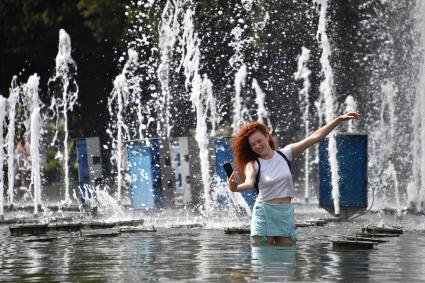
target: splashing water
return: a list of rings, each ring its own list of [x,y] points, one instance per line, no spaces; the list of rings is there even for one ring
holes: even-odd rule
[[[116,146],[117,158],[117,197],[120,202],[121,196],[122,179],[123,153],[123,129],[126,128],[123,118],[123,109],[128,102],[128,96],[127,98],[128,92],[127,83],[124,75],[118,75],[114,81],[114,91],[117,95],[118,110],[117,115],[117,142]]]
[[[387,201],[392,201],[392,199],[388,199],[390,191],[394,192],[397,213],[401,213],[401,204],[399,187],[399,183],[397,177],[397,172],[394,163],[394,153],[396,134],[395,130],[397,122],[396,117],[396,112],[394,100],[398,92],[396,85],[392,82],[388,81],[381,85],[383,99],[380,114],[380,121],[381,129],[384,129],[385,133],[381,133],[379,139],[381,140],[379,154],[380,152],[381,161],[379,165],[383,168],[379,177],[381,180],[381,185],[377,193],[382,194]],[[395,190],[390,190],[392,186]]]
[[[40,107],[41,103],[38,96],[39,78],[38,74],[34,74],[29,78],[27,83],[25,87],[25,95],[31,98],[32,103],[31,107],[32,111],[30,118],[30,145],[31,167],[31,182],[30,187],[33,187],[34,214],[38,216],[38,207],[41,202],[41,179],[40,158],[40,154],[39,150],[41,129],[42,124],[42,120],[40,112]]]
[[[106,220],[111,221],[125,220],[129,218],[129,215],[124,210],[121,206],[120,202],[114,197],[109,194],[107,188],[101,188],[98,185],[95,189],[96,200],[94,205],[97,206],[99,214],[103,216]]]
[[[4,212],[4,177],[3,166],[5,157],[4,152],[4,144],[3,131],[5,122],[6,114],[6,102],[7,100],[2,96],[0,96],[0,166],[1,164],[0,173],[0,216],[3,216]]]
[[[244,64],[244,57],[243,52],[247,45],[249,45],[251,41],[250,39],[243,38],[243,35],[244,31],[241,27],[237,26],[237,27],[233,28],[231,32],[232,38],[232,42],[228,45],[233,48],[235,52],[229,60],[229,63],[232,68],[237,71],[241,69],[243,64]]]
[[[159,116],[157,123],[157,131],[161,137],[162,136],[170,137],[172,127],[170,119],[170,116],[172,104],[172,99],[170,87],[170,63],[173,57],[174,49],[180,29],[180,25],[178,20],[178,16],[181,10],[181,4],[179,0],[173,1],[167,0],[161,19],[159,38],[160,62],[157,72],[158,77],[161,87],[161,98],[158,100]]]
[[[202,181],[204,189],[204,205],[206,209],[211,209],[212,200],[210,192],[211,187],[209,176],[209,153],[208,148],[209,142],[209,138],[207,130],[205,102],[204,92],[202,90],[204,83],[211,83],[206,76],[203,81],[199,75],[196,73],[192,81],[192,85],[191,100],[193,101],[193,105],[196,110],[197,123],[196,124],[196,131],[195,138],[198,144],[200,152],[199,153],[201,168]]]
[[[256,96],[255,101],[257,105],[257,121],[264,124],[264,120],[266,120],[266,124],[271,133],[273,130],[269,117],[269,114],[265,106],[265,97],[266,95],[260,87],[255,77],[252,81],[252,89],[254,89]]]
[[[8,201],[9,205],[13,205],[14,199],[14,192],[13,190],[14,186],[15,174],[14,170],[15,152],[15,133],[16,111],[16,106],[19,96],[20,88],[17,84],[17,78],[18,77],[14,76],[11,85],[10,90],[10,94],[8,100],[9,109],[8,116],[9,124],[8,124],[7,147],[7,152],[8,160],[7,158],[8,170]]]
[[[241,95],[242,88],[245,86],[246,82],[247,72],[247,68],[245,64],[242,64],[242,65],[238,71],[235,75],[234,86],[235,84],[235,91],[233,114],[233,121],[232,126],[233,130],[233,134],[236,134],[239,129],[239,128],[244,122],[244,113],[248,113],[247,112],[246,108],[243,107],[243,103]]]
[[[56,125],[57,127],[61,114],[64,120],[63,154],[59,154],[56,156],[63,156],[64,160],[65,197],[64,202],[67,204],[71,204],[69,188],[69,152],[68,145],[69,141],[68,120],[68,111],[73,111],[73,107],[75,106],[78,96],[78,86],[72,78],[77,69],[75,61],[71,58],[71,41],[70,37],[65,30],[60,29],[59,34],[59,39],[58,52],[56,58],[56,72],[54,77],[49,80],[49,83],[58,80],[61,82],[62,90],[62,97],[57,97],[59,98],[52,97],[50,109],[54,110],[54,116],[56,116]],[[57,138],[58,131],[56,130],[52,143],[53,146]]]
[[[345,112],[356,112],[357,110],[357,103],[352,95],[348,95],[345,100],[344,105],[345,103]],[[355,128],[355,126],[352,120],[349,120],[347,124],[348,124],[347,128],[347,132],[350,133],[354,132]]]
[[[139,53],[132,49],[128,49],[128,59],[125,64],[121,73],[126,82],[125,82],[123,91],[126,93],[123,109],[126,109],[124,117],[125,128],[128,139],[144,139],[146,126],[144,124],[144,119],[147,112],[146,105],[144,105],[144,99],[142,95],[142,91],[140,87],[141,81],[140,77],[135,74],[136,71],[140,64],[139,59]],[[108,107],[111,109],[110,101],[108,99]],[[131,101],[132,105],[129,105]]]
[[[309,97],[311,85],[309,77],[311,73],[307,66],[310,58],[310,50],[303,46],[301,54],[298,59],[298,65],[297,71],[294,75],[295,80],[303,80],[303,88],[299,92],[299,98],[303,114],[302,118],[304,125],[304,133],[305,137],[310,136],[310,129],[309,110],[310,106]],[[305,152],[304,171],[305,189],[304,194],[304,198],[307,203],[309,199],[310,184],[309,183],[310,164],[309,155],[310,151],[308,147]]]
[[[204,74],[203,79],[202,91],[206,97],[205,99],[206,101],[205,103],[208,108],[210,113],[209,118],[210,123],[211,121],[211,127],[210,136],[213,137],[216,135],[216,128],[218,123],[220,122],[219,117],[217,113],[217,102],[213,94],[213,86],[212,82],[208,78],[206,74]]]
[[[320,85],[320,89],[321,97],[319,101],[319,107],[323,107],[324,110],[325,122],[330,123],[334,118],[334,107],[335,107],[333,71],[329,59],[331,55],[331,49],[328,37],[326,31],[326,24],[328,1],[326,0],[315,0],[315,3],[319,4],[320,6],[319,20],[317,34],[317,39],[321,48],[322,52],[320,60],[323,74],[324,74],[324,79]],[[334,211],[336,215],[339,215],[340,210],[339,203],[340,194],[339,189],[339,179],[336,142],[335,135],[335,131],[329,134],[328,152],[329,156],[329,161],[331,169],[332,196],[334,203]],[[321,104],[323,98],[323,106]]]
[[[248,11],[248,12],[251,11],[254,3],[254,0],[241,0],[241,3],[244,9]]]
[[[121,202],[121,195],[123,179],[123,175],[122,174],[124,162],[123,152],[125,143],[130,137],[130,132],[129,127],[125,122],[125,114],[130,101],[130,86],[132,82],[127,80],[127,76],[132,77],[131,67],[138,66],[138,53],[129,48],[128,53],[129,57],[123,68],[122,73],[115,78],[113,91],[108,99],[108,109],[111,116],[111,122],[108,131],[113,143],[112,147],[116,153],[115,158],[117,169],[117,196],[118,202]],[[135,96],[140,99],[141,98],[136,96],[140,93],[136,93]],[[115,132],[117,136],[114,136]]]
[[[413,205],[416,209],[420,209],[423,211],[425,208],[425,115],[424,111],[425,107],[425,30],[425,5],[424,1],[417,0],[416,3],[418,7],[417,12],[418,24],[419,24],[417,29],[420,33],[419,47],[421,50],[421,55],[422,63],[419,74],[419,80],[416,87],[416,102],[414,106],[412,119],[414,128],[413,131],[413,163],[412,170],[413,180],[410,186],[410,190],[408,191],[409,205]]]
[[[263,20],[260,21],[254,24],[256,30],[260,31],[264,30],[264,29],[268,22],[270,18],[269,14],[270,13],[266,12],[264,17]]]
[[[186,45],[186,50],[183,62],[184,71],[186,78],[185,86],[187,90],[190,80],[191,84],[191,97],[192,105],[196,112],[196,130],[195,139],[197,142],[199,149],[199,156],[201,168],[202,183],[204,190],[203,196],[204,204],[204,208],[210,209],[212,208],[211,187],[209,169],[209,150],[208,152],[209,138],[207,124],[207,118],[206,114],[208,110],[208,105],[206,105],[207,92],[212,91],[212,83],[205,74],[203,80],[199,74],[200,56],[198,34],[193,31],[193,24],[192,19],[193,11],[189,8],[186,12],[184,27],[185,41],[182,45]]]

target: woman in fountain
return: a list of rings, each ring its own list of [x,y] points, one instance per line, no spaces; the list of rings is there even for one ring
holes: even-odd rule
[[[294,208],[290,201],[294,196],[292,177],[289,166],[289,162],[301,154],[309,147],[315,144],[327,136],[341,122],[354,119],[359,119],[359,112],[350,112],[336,118],[331,122],[317,130],[310,136],[298,142],[288,145],[281,149],[276,149],[275,143],[266,127],[258,122],[251,122],[243,125],[233,140],[234,159],[237,167],[226,183],[232,192],[241,192],[255,187],[259,192],[253,210],[251,224],[251,238],[253,245],[265,244],[270,245],[290,245],[296,241],[296,236],[294,218]]]

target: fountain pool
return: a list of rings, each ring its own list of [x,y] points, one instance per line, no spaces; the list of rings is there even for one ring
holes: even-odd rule
[[[375,214],[344,223],[330,223],[323,227],[297,228],[298,242],[294,247],[252,247],[249,243],[249,235],[226,235],[222,228],[229,225],[248,223],[248,218],[232,219],[223,215],[212,218],[205,222],[193,215],[181,214],[174,212],[162,212],[164,214],[146,218],[146,225],[155,225],[157,232],[153,233],[122,234],[112,238],[85,238],[73,233],[57,234],[57,239],[49,242],[28,242],[28,237],[11,237],[6,226],[0,226],[0,249],[2,256],[0,260],[0,280],[4,282],[14,281],[25,282],[45,282],[49,281],[72,282],[78,281],[129,282],[155,281],[170,282],[251,282],[255,281],[278,282],[290,281],[295,282],[353,281],[358,282],[420,282],[424,279],[425,253],[424,226],[422,217],[413,216],[394,222],[394,217]],[[405,232],[400,236],[369,250],[339,250],[332,247],[332,238],[357,232],[361,225],[370,223],[393,225],[404,225]],[[325,215],[321,211],[303,206],[296,206],[297,222]],[[206,226],[202,228],[186,228],[196,223]]]

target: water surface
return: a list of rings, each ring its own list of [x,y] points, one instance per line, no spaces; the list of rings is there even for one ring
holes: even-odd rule
[[[252,247],[249,242],[249,235],[225,235],[222,227],[207,228],[179,228],[159,227],[156,233],[134,234],[125,234],[112,238],[82,238],[77,234],[59,234],[57,240],[52,242],[23,242],[28,237],[11,237],[7,226],[0,226],[0,281],[39,282],[59,281],[64,282],[90,281],[107,282],[174,281],[189,282],[241,282],[264,281],[271,282],[296,281],[321,282],[325,281],[358,282],[423,282],[425,277],[425,231],[420,224],[423,217],[409,218],[406,222],[397,223],[406,225],[406,232],[398,238],[391,238],[388,243],[381,244],[372,250],[339,250],[333,249],[331,240],[342,235],[351,235],[359,231],[362,224],[373,222],[383,222],[381,218],[365,217],[355,222],[330,224],[324,227],[297,228],[299,241],[292,247]],[[392,216],[388,217],[387,223],[392,221]]]

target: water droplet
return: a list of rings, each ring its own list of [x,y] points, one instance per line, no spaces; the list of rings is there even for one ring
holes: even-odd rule
[[[251,11],[252,9],[253,4],[253,0],[242,0],[241,3],[244,9],[248,11]]]

